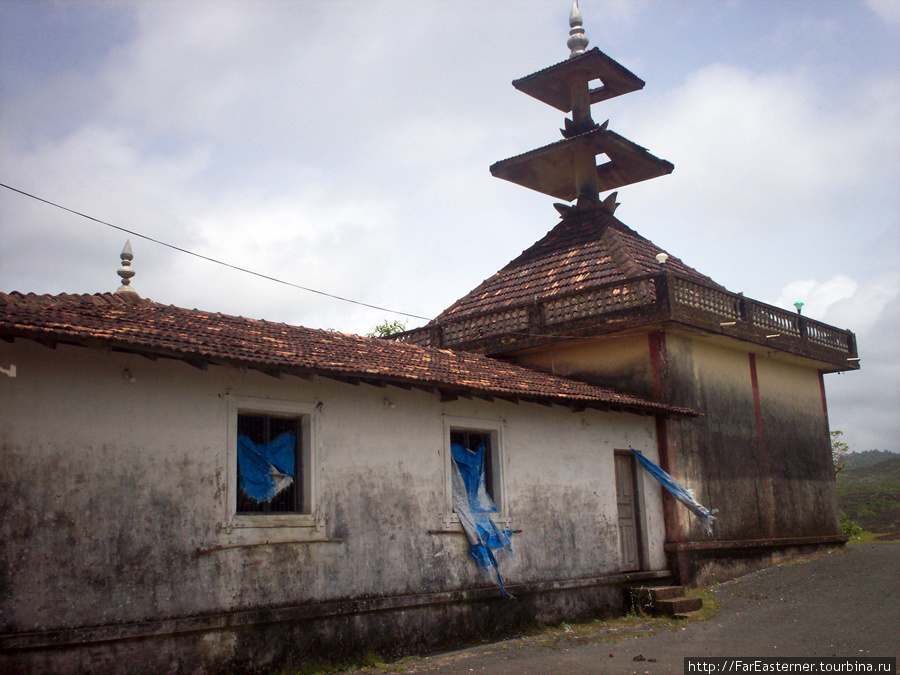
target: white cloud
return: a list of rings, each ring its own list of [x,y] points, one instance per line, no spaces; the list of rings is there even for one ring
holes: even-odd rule
[[[789,310],[795,301],[804,302],[803,311],[804,316],[856,332],[860,355],[875,369],[900,363],[900,343],[886,337],[891,333],[886,327],[895,325],[900,331],[900,272],[891,272],[859,282],[842,275],[836,275],[824,281],[806,280],[792,282],[785,287],[776,304]]]
[[[897,130],[898,84],[886,80],[866,82],[843,102],[829,101],[815,81],[815,77],[803,71],[756,73],[744,68],[715,64],[693,73],[684,85],[653,101],[632,124],[635,136],[665,157],[675,157],[676,172],[662,182],[660,198],[677,205],[689,185],[691,206],[697,220],[706,223],[706,230],[752,230],[762,233],[809,220],[813,214],[848,214],[854,206],[854,191],[870,188],[871,180],[889,190],[897,190],[891,180],[898,170],[895,152],[900,146],[900,134]]]
[[[86,125],[58,141],[47,139],[27,148],[6,148],[4,163],[14,170],[15,187],[101,220],[157,238],[190,247],[193,240],[190,232],[184,232],[181,218],[195,208],[197,200],[191,193],[190,184],[209,164],[208,150],[201,148],[187,149],[181,154],[160,155],[146,154],[131,133],[125,130]],[[115,257],[129,235],[75,215],[7,192],[3,195],[6,225],[0,243],[5,277],[14,281],[16,289],[40,292],[89,292],[115,289]]]
[[[824,282],[818,282],[814,280],[795,281],[788,285],[783,291],[781,296],[776,303],[777,306],[789,308],[797,301],[804,303],[802,310],[805,315],[814,318],[826,316],[830,307],[840,301],[853,297],[858,287],[858,283],[845,276],[838,275]],[[878,308],[879,311],[883,309],[883,305]]]
[[[881,17],[886,22],[894,26],[900,26],[900,3],[895,0],[865,0],[865,5]]]
[[[824,315],[826,321],[839,326],[848,326],[872,339],[873,343],[884,344],[884,335],[872,335],[873,328],[883,319],[892,317],[895,323],[900,316],[900,273],[895,272],[874,277],[854,289],[852,293],[842,298],[837,298],[828,308]],[[898,344],[895,351],[900,357],[900,344]],[[888,341],[885,347],[891,345]]]

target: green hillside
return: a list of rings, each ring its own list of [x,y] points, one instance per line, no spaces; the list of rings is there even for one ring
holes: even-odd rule
[[[900,457],[900,454],[889,451],[875,449],[861,452],[850,452],[843,456],[843,460],[847,469],[853,469],[869,467],[889,459]]]
[[[858,523],[867,531],[877,533],[891,533],[900,532],[900,456],[895,456],[873,465],[859,468],[845,468],[837,474],[836,481],[839,508],[844,516]]]

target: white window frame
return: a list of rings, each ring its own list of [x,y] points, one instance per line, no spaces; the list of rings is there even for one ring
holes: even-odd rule
[[[233,528],[313,528],[318,531],[323,529],[324,525],[317,517],[318,487],[317,483],[318,463],[316,439],[317,411],[315,403],[245,397],[230,397],[228,403],[227,475],[227,490],[225,520],[225,529],[230,532]],[[237,513],[237,442],[239,414],[259,414],[297,417],[302,419],[300,445],[302,473],[300,480],[302,501],[300,513],[255,514]]]
[[[442,519],[444,528],[462,531],[458,516],[453,510],[452,501],[452,472],[451,431],[464,431],[489,434],[491,441],[492,498],[500,513],[491,515],[492,519],[500,525],[509,526],[510,522],[505,477],[505,455],[503,445],[502,421],[456,416],[443,416],[444,504]]]

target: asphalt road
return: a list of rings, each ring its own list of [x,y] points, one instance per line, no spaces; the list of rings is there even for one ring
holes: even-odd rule
[[[592,629],[561,630],[543,635],[524,637],[406,661],[386,667],[381,671],[438,675],[467,675],[478,672],[499,675],[682,673],[685,656],[767,657],[771,656],[838,657],[861,656],[900,657],[900,542],[851,546],[807,561],[787,563],[717,585],[712,589],[721,609],[708,621],[675,621]]]

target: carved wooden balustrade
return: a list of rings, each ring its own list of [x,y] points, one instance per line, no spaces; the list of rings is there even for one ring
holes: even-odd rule
[[[796,313],[749,299],[714,285],[709,285],[668,272],[591,287],[495,311],[490,311],[435,323],[393,336],[396,340],[425,347],[443,347],[495,354],[571,337],[582,337],[670,322],[684,324],[833,364],[842,370],[858,368],[856,341],[852,332],[815,321]]]

